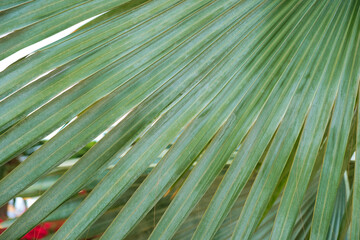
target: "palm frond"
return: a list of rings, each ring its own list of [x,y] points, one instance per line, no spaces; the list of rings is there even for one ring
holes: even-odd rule
[[[77,239],[101,235],[101,239],[314,239],[359,238],[360,187],[358,107],[360,71],[360,0],[335,1],[309,0],[298,1],[266,0],[176,0],[123,0],[29,1],[17,0],[0,4],[0,49],[0,59],[5,59],[15,52],[85,20],[90,21],[67,36],[38,50],[12,64],[0,73],[0,163],[3,168],[13,159],[32,148],[29,156],[0,180],[0,206],[15,197],[41,197],[21,216],[1,224],[9,228],[1,235],[0,239],[18,239],[41,222],[62,219],[67,221],[50,239]],[[46,142],[41,140],[57,129],[56,135]],[[76,196],[82,188],[90,192],[86,195]],[[90,143],[105,131],[105,136],[95,143]],[[350,159],[355,150],[356,156],[355,165]]]

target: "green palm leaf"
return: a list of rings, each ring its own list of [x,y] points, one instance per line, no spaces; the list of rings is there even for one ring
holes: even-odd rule
[[[90,21],[69,35],[12,64],[0,73],[0,157],[1,171],[6,173],[0,181],[0,205],[16,197],[41,197],[21,216],[1,224],[9,229],[0,235],[0,239],[19,239],[39,223],[53,220],[66,219],[64,225],[50,239],[75,239],[99,236],[104,239],[359,239],[360,193],[358,105],[360,72],[360,0],[335,1],[315,0],[292,1],[248,0],[127,0],[27,1],[17,0],[0,3],[0,60],[22,49],[89,18]],[[26,154],[25,160],[10,172],[7,167],[10,160]],[[61,129],[48,141],[40,141],[56,129]],[[87,145],[105,131],[106,135],[94,144]],[[84,188],[90,192],[82,197],[75,194]],[[356,150],[355,164],[350,159]]]

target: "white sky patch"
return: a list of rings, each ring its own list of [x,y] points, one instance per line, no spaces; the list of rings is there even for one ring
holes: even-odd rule
[[[69,124],[74,121],[77,117],[74,117],[70,122],[65,125],[64,125],[60,127],[44,138],[44,140],[48,140],[55,136],[57,133]]]
[[[27,47],[22,49],[2,60],[0,60],[0,72],[4,71],[10,65],[22,58],[32,54],[39,49],[44,47],[65,37],[69,35],[82,26],[106,12],[98,15],[78,23],[62,31],[40,41]],[[26,210],[25,200],[28,208],[39,198],[37,197],[33,198],[27,198],[26,200],[18,197],[14,204],[11,200],[9,205],[12,210],[8,211],[8,215],[11,219],[20,215]],[[43,139],[48,140],[55,136],[60,130],[64,128],[67,124],[57,129]],[[39,76],[28,84],[35,81],[41,77],[46,75],[53,70],[51,70]],[[11,33],[11,32],[1,35],[0,34],[0,38],[2,38]],[[55,97],[59,95],[73,86],[71,86],[55,96]],[[127,114],[125,114],[122,118],[117,121],[117,123],[121,121]],[[68,124],[76,119],[78,117],[74,117]]]
[[[99,141],[112,129],[120,122],[128,115],[130,111],[128,112],[122,116],[114,123],[107,129],[94,139],[95,142],[98,142]]]
[[[4,70],[10,65],[20,59],[28,55],[41,48],[61,39],[69,35],[80,27],[89,22],[95,18],[99,16],[99,15],[93,17],[83,21],[68,28],[45,39],[20,50],[19,51],[0,61],[0,72]],[[7,34],[0,36],[3,37],[7,35]]]
[[[356,152],[354,152],[351,158],[351,161],[355,161],[355,158]]]

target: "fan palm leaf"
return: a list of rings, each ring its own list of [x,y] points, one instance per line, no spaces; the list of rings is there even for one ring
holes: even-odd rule
[[[0,205],[16,197],[41,196],[22,216],[3,223],[8,229],[0,235],[0,239],[19,239],[39,223],[50,220],[67,219],[63,225],[50,239],[76,239],[101,235],[101,239],[147,238],[152,239],[312,239],[360,239],[359,219],[360,189],[358,107],[360,72],[360,0],[335,1],[315,0],[292,1],[246,0],[130,0],[22,1],[18,0],[0,4],[0,59],[6,61],[11,54],[83,21],[88,21],[77,30],[17,61],[0,73],[0,163],[4,168],[9,161],[38,145],[21,163],[0,180]],[[105,131],[105,136],[75,156],[78,151]],[[41,140],[57,129],[56,134],[46,142]],[[79,197],[76,193],[85,188],[89,193]],[[355,164],[349,160],[356,150]]]

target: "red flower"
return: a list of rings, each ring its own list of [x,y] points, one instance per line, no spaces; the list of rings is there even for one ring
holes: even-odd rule
[[[84,189],[79,191],[79,195],[86,195],[87,193],[88,192]]]
[[[41,239],[45,237],[49,234],[57,231],[61,226],[64,222],[64,220],[58,220],[60,221],[46,222],[41,224],[37,226],[30,231],[24,236],[20,239],[23,240],[30,240]],[[1,230],[0,228],[0,234],[6,230],[6,228],[2,228]],[[0,218],[0,223],[3,222],[2,218],[1,220]]]
[[[47,229],[44,225],[38,225],[26,234],[22,239],[27,240],[32,240],[39,239],[43,238],[49,234],[49,233]]]
[[[0,228],[0,234],[4,232],[6,229],[7,228]],[[3,222],[2,218],[1,220],[0,218],[0,223]]]

